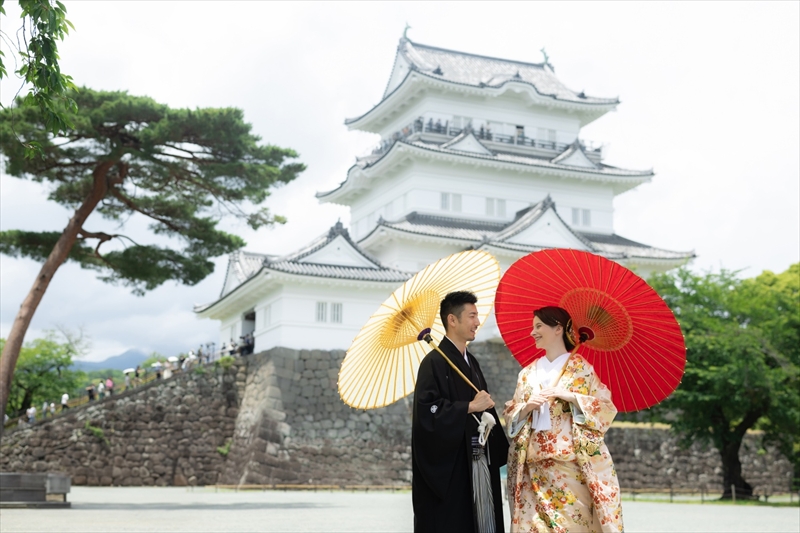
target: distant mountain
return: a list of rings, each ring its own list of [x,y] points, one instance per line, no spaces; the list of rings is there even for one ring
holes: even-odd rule
[[[141,351],[136,349],[131,349],[119,355],[113,356],[98,362],[77,360],[73,362],[73,368],[77,370],[88,371],[111,369],[123,370],[127,368],[134,368],[150,356]]]

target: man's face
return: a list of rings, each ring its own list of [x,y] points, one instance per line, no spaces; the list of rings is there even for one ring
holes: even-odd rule
[[[459,340],[467,342],[475,340],[476,332],[480,324],[477,308],[475,304],[465,304],[460,315],[448,315],[449,326],[448,331],[448,336],[453,337],[453,340]]]

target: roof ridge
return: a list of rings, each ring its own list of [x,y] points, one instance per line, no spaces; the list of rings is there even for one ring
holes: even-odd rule
[[[537,67],[543,69],[544,69],[546,63],[533,63],[517,60],[477,54],[438,47],[414,42],[410,39],[401,37],[401,41],[408,41],[412,46],[416,46],[432,50],[466,56],[475,57],[477,58],[512,63],[520,65]]]

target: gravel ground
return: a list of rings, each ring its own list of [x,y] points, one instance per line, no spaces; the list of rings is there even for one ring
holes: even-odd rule
[[[410,492],[370,492],[216,492],[212,489],[117,487],[74,487],[69,497],[73,508],[64,510],[0,509],[0,532],[212,532],[241,531],[281,532],[411,532],[413,518]],[[627,501],[624,505],[626,531],[630,533],[645,532],[697,532],[720,533],[732,532],[763,533],[779,532],[800,533],[800,508],[730,505],[633,502]]]

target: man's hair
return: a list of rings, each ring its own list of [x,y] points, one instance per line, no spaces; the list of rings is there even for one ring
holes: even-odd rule
[[[475,294],[469,291],[458,291],[447,294],[442,301],[440,307],[440,317],[446,332],[447,330],[447,319],[448,315],[453,314],[460,320],[460,316],[466,304],[477,304],[477,298]]]

